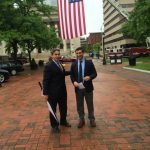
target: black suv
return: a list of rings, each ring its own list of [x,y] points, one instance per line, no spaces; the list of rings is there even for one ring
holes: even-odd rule
[[[2,69],[6,70],[12,75],[16,75],[18,71],[19,72],[24,71],[23,65],[17,62],[11,61],[0,61],[0,69]]]

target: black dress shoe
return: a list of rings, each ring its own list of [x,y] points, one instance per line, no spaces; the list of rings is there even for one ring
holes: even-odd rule
[[[67,127],[71,127],[71,125],[67,122],[63,123],[60,123],[60,125]]]
[[[85,121],[84,120],[80,120],[77,127],[80,128],[81,128],[85,125]]]
[[[96,127],[96,125],[95,120],[90,120],[90,123],[91,127]]]
[[[53,127],[52,130],[53,133],[60,133],[60,131],[59,127]]]

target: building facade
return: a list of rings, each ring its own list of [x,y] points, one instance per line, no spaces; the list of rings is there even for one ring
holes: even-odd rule
[[[111,51],[122,51],[123,48],[130,47],[135,45],[136,41],[132,39],[126,38],[123,35],[120,31],[120,28],[121,30],[123,24],[127,21],[127,18],[124,17],[110,2],[111,1],[112,3],[112,1],[117,5],[115,6],[119,5],[121,8],[121,10],[123,10],[129,13],[133,10],[135,2],[135,0],[103,0],[103,4],[104,22],[104,36],[103,34],[104,42],[104,47],[108,52]]]
[[[98,43],[102,44],[102,34],[104,33],[100,32],[95,32],[97,33],[90,33],[89,37],[87,39],[87,45],[91,44],[95,44]]]

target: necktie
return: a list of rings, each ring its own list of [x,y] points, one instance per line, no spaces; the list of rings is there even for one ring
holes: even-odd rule
[[[79,67],[78,78],[79,82],[82,82],[83,81],[82,74],[82,60],[80,60],[79,63]]]
[[[59,61],[57,61],[58,66],[61,70],[62,72],[63,70],[63,68]]]

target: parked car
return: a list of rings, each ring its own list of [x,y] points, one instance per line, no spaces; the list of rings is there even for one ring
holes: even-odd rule
[[[8,71],[11,75],[15,75],[19,72],[25,71],[24,70],[23,65],[17,62],[11,61],[6,61],[8,62],[3,61],[1,62],[0,63],[0,69],[3,69]]]
[[[9,78],[9,72],[6,70],[0,69],[0,83],[2,83],[8,80]]]
[[[65,62],[72,62],[76,60],[77,59],[69,56],[62,56],[62,59],[61,57],[60,61]]]
[[[17,57],[17,60],[16,61],[21,64],[24,64],[29,62],[27,58],[25,57]],[[13,61],[15,60],[11,57],[9,57],[9,61]]]
[[[28,58],[24,56],[17,55],[16,61],[21,64],[24,64],[29,62]],[[0,61],[15,61],[14,58],[7,55],[0,55]]]

